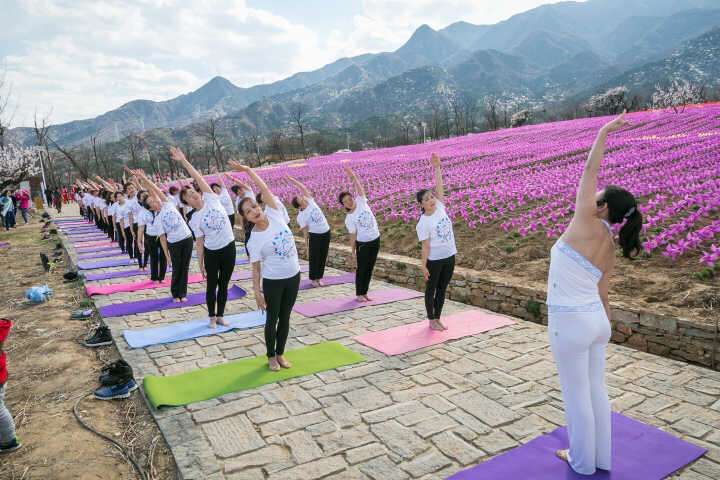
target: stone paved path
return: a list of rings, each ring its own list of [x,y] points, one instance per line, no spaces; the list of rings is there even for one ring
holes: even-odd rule
[[[354,342],[353,336],[369,330],[379,330],[420,320],[425,316],[421,298],[311,319],[293,313],[288,349],[334,339],[367,356],[363,363],[237,393],[180,408],[152,410],[185,479],[270,480],[358,479],[367,480],[439,479],[512,448],[564,423],[559,386],[543,326],[519,321],[516,325],[390,358]],[[710,449],[707,455],[673,478],[701,480],[720,479],[720,373],[613,345],[608,348],[608,383],[613,409]],[[263,329],[237,331],[144,349],[129,349],[120,333],[126,328],[138,328],[201,317],[207,313],[203,306],[106,319],[122,356],[135,368],[136,376],[173,374],[264,353]],[[299,302],[354,293],[352,284],[299,292]],[[95,298],[98,306],[159,295],[157,289]],[[245,299],[228,303],[227,314],[251,310],[255,306],[251,292]],[[467,309],[466,305],[448,301],[446,313]],[[204,291],[203,284],[189,286],[192,292]],[[251,281],[239,281],[239,285],[251,291]],[[381,282],[372,282],[372,288],[390,286]],[[133,279],[119,279],[95,284],[129,281]]]

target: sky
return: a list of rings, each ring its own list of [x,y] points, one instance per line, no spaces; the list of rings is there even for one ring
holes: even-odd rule
[[[94,117],[135,99],[166,100],[197,89],[216,75],[223,76],[238,86],[245,87],[279,80],[297,72],[313,70],[342,57],[398,49],[422,23],[438,29],[460,20],[478,24],[493,24],[552,0],[130,0],[0,0],[0,72],[4,71],[5,85],[10,87],[10,110],[13,126],[31,126],[35,114],[56,123]]]

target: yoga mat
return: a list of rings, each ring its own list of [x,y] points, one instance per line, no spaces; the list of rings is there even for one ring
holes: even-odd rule
[[[132,265],[137,263],[135,259],[122,258],[118,259],[105,260],[96,262],[86,262],[82,261],[78,262],[78,268],[81,270],[88,270],[102,268],[114,267],[123,266],[127,266]]]
[[[159,298],[114,304],[102,307],[98,310],[102,317],[107,318],[163,310],[189,307],[204,304],[205,302],[205,292],[199,292],[201,293],[189,294],[186,302],[174,302],[172,297]],[[234,285],[228,289],[228,301],[244,297],[246,293],[243,289],[236,285]]]
[[[10,247],[10,243],[6,242],[0,242],[0,248],[6,248]]]
[[[93,273],[89,273],[84,275],[85,281],[94,281],[111,279],[118,278],[123,278],[137,276],[142,275],[149,276],[150,274],[149,270],[144,272],[138,269],[133,269],[129,270],[124,270],[111,272]],[[170,273],[173,269],[168,268],[166,273]]]
[[[75,249],[78,254],[92,253],[96,253],[110,251],[120,251],[119,246],[108,246],[104,247],[93,247],[79,248]]]
[[[67,228],[59,227],[59,231],[60,230],[70,235],[78,235],[92,233],[97,233],[101,231],[93,227],[85,227],[71,228]]]
[[[702,456],[707,450],[682,440],[654,427],[613,412],[612,417],[612,471],[597,470],[593,475],[578,475],[566,463],[555,456],[555,450],[568,448],[566,427],[562,427],[473,467],[454,474],[447,480],[512,479],[546,480],[660,480]]]
[[[427,320],[399,326],[384,330],[365,333],[356,337],[356,341],[388,355],[397,355],[444,342],[488,331],[516,323],[511,319],[479,310],[469,310],[442,317],[443,324],[449,328],[444,331],[437,331],[430,329]]]
[[[84,240],[90,241],[101,240],[105,239],[109,240],[106,234],[102,233],[96,233],[98,234],[84,235],[69,235],[69,239],[74,242],[79,240],[86,241]]]
[[[72,242],[74,247],[77,248],[95,247],[110,246],[113,244],[109,239],[105,240],[97,241]]]
[[[78,260],[85,260],[101,258],[107,258],[119,256],[128,254],[122,252],[118,249],[114,249],[114,251],[107,251],[90,253],[82,254],[78,256]]]
[[[355,279],[355,273],[350,272],[334,276],[329,276],[322,279],[323,286],[330,286],[350,283],[354,283]],[[313,287],[310,279],[306,279],[301,280],[299,290],[305,290],[315,288],[323,288],[321,287]]]
[[[231,362],[176,375],[160,377],[151,375],[144,378],[144,391],[151,404],[156,408],[164,406],[181,406],[214,398],[226,394],[249,389],[291,378],[309,375],[322,371],[329,370],[363,361],[364,357],[336,342],[326,342],[288,351],[284,355],[293,364],[292,368],[273,372],[268,369],[265,355]]]
[[[86,293],[88,296],[99,295],[107,295],[117,293],[122,293],[138,291],[142,290],[169,287],[171,283],[171,278],[167,278],[161,283],[157,283],[151,280],[146,280],[101,286],[86,286]],[[202,283],[204,280],[201,274],[196,273],[188,275],[188,284]],[[234,272],[230,280],[240,280],[240,272]],[[137,272],[147,274],[150,272],[141,272]]]
[[[314,317],[346,311],[364,307],[389,303],[423,296],[423,294],[413,290],[401,288],[389,288],[370,292],[369,295],[372,301],[368,302],[358,302],[355,296],[349,297],[341,297],[308,302],[295,305],[293,310],[307,317]]]
[[[170,343],[205,336],[217,334],[236,329],[248,329],[264,325],[266,320],[265,312],[257,310],[223,317],[231,325],[227,326],[218,325],[213,329],[208,326],[208,318],[170,324],[165,326],[134,330],[124,330],[123,335],[131,348],[142,348],[152,345]]]

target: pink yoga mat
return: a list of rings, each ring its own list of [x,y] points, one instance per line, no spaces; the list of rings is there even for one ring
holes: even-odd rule
[[[354,338],[359,342],[388,355],[396,355],[452,340],[488,331],[516,323],[511,319],[479,310],[469,310],[441,318],[443,323],[449,330],[441,331],[431,330],[426,320],[379,331],[366,333]]]
[[[346,311],[364,307],[383,304],[415,298],[422,296],[423,294],[413,290],[401,288],[389,288],[369,292],[370,302],[358,302],[355,296],[334,298],[298,304],[293,307],[295,311],[307,317],[314,317]]]

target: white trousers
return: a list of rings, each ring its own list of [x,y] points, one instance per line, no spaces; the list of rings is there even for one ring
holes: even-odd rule
[[[611,415],[605,380],[605,353],[611,334],[611,328],[604,309],[591,312],[550,312],[548,330],[552,352],[558,370],[565,410],[569,440],[569,458],[572,469],[579,474],[590,475],[595,473],[596,469],[611,470]]]

